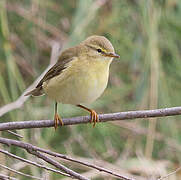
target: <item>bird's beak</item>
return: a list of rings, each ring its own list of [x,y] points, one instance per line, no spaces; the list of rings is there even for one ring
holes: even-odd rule
[[[117,58],[120,58],[120,56],[115,53],[109,52],[111,53],[105,53],[104,56]]]

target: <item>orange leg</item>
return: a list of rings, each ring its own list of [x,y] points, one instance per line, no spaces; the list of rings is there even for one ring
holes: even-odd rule
[[[62,120],[60,116],[58,115],[57,110],[57,101],[55,104],[55,109],[54,122],[54,126],[55,130],[56,130],[58,126],[58,121],[61,126],[63,126],[64,125]]]
[[[95,113],[97,112],[93,110],[86,107],[82,105],[77,105],[77,106],[86,110],[90,112],[91,113],[90,116],[91,114],[91,119],[90,123],[94,122],[93,123],[93,127],[95,127],[96,123],[99,122],[99,118],[97,113]]]

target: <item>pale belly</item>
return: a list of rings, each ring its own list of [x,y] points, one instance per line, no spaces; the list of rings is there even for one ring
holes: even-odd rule
[[[97,72],[93,70],[85,71],[77,71],[72,75],[71,75],[65,71],[65,73],[55,77],[48,81],[43,84],[43,88],[45,93],[46,94],[52,99],[58,102],[60,102],[66,104],[74,104],[74,105],[83,103],[88,104],[96,100],[104,91],[107,85],[109,72],[109,68],[107,65],[106,69],[103,69]]]

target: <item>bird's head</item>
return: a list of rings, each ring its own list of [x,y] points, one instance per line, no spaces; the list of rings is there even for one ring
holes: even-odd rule
[[[106,38],[104,36],[100,36],[94,35],[89,37],[80,44],[83,45],[85,47],[87,56],[96,60],[112,60],[113,58],[117,58],[121,57],[114,52],[114,48],[110,41]]]

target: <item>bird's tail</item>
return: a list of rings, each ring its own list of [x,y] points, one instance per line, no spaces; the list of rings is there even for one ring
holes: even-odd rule
[[[26,96],[30,95],[35,96],[39,96],[44,94],[42,86],[38,87],[27,93],[24,95]]]

